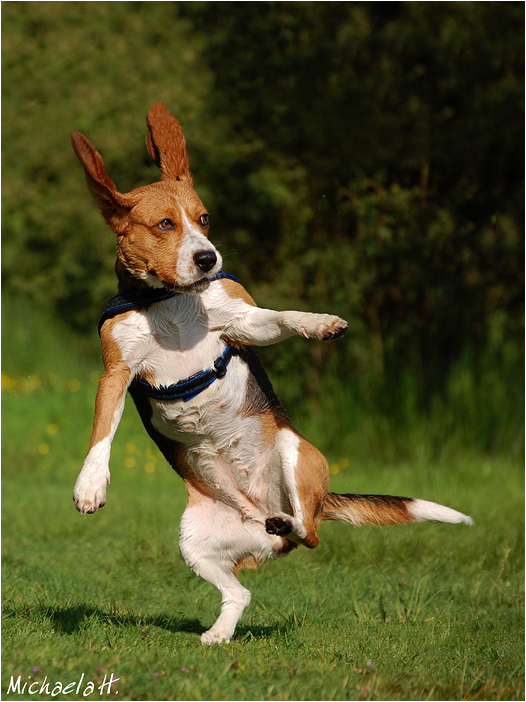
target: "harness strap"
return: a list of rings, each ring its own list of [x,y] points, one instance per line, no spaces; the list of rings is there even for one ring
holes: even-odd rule
[[[144,380],[134,380],[129,388],[136,390],[151,398],[161,400],[184,400],[185,402],[193,398],[209,386],[216,380],[223,377],[227,371],[227,367],[234,353],[234,348],[228,344],[223,352],[214,363],[214,367],[197,373],[187,378],[167,387],[163,386],[156,388],[152,386]]]
[[[231,345],[227,345],[224,351],[214,362],[214,367],[199,372],[167,387],[162,386],[157,389],[144,380],[136,379],[130,384],[130,390],[135,390],[154,399],[165,400],[181,400],[188,401],[210,386],[214,381],[226,374],[228,365],[235,351]],[[98,325],[99,337],[103,325],[107,320],[126,311],[139,307],[146,307],[154,303],[162,302],[180,294],[163,288],[149,288],[142,290],[134,290],[121,293],[110,299],[103,309]],[[224,278],[239,282],[233,275],[222,271],[208,280],[211,281]]]
[[[182,293],[171,291],[164,288],[146,288],[146,289],[126,291],[115,296],[108,301],[104,307],[98,323],[98,332],[100,337],[102,327],[105,321],[117,315],[134,308],[141,307],[145,307],[151,304],[169,299]],[[232,275],[221,270],[219,273],[209,279],[210,282],[219,279],[226,278],[238,282],[240,281]]]

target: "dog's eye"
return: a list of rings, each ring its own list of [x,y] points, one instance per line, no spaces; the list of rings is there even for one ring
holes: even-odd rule
[[[200,217],[199,221],[202,227],[208,226],[210,219],[208,214],[204,214]]]
[[[175,228],[175,226],[171,220],[167,218],[161,221],[157,226],[160,230],[167,231]]]

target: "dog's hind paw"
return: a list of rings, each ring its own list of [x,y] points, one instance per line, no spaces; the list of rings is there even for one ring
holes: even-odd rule
[[[274,516],[266,519],[265,525],[267,533],[276,535],[281,536],[285,536],[289,534],[293,531],[293,526],[292,522],[283,518],[279,516]]]
[[[226,632],[222,632],[219,630],[213,631],[213,628],[202,634],[200,638],[202,644],[207,645],[214,645],[212,644],[220,645],[223,643],[230,643],[230,636]]]

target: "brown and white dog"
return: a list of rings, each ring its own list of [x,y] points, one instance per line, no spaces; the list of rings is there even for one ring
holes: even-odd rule
[[[468,516],[429,501],[387,496],[328,494],[329,474],[326,458],[293,428],[251,346],[267,346],[294,335],[323,340],[338,338],[346,331],[348,323],[336,316],[292,311],[279,312],[259,308],[242,286],[230,278],[216,277],[222,266],[221,255],[208,239],[209,215],[193,188],[183,134],[180,125],[161,102],[150,109],[147,120],[147,148],[161,172],[161,181],[121,195],[106,172],[101,156],[87,138],[76,131],[72,136],[73,146],[86,171],[88,186],[106,221],[117,237],[117,271],[120,293],[166,291],[167,299],[134,307],[105,320],[101,329],[104,370],[97,393],[93,433],[88,453],[74,489],[74,502],[81,514],[93,513],[105,504],[111,443],[123,411],[126,392],[131,392],[146,429],[173,468],[184,479],[189,499],[180,524],[180,552],[188,567],[221,590],[222,602],[220,617],[200,639],[207,644],[229,642],[251,595],[236,579],[237,570],[286,555],[300,543],[312,549],[320,543],[316,532],[322,520],[341,520],[356,525],[427,521],[472,523]],[[138,390],[138,381],[155,388],[166,387],[213,367],[229,344],[233,351],[227,367],[203,391],[187,400],[155,399]]]

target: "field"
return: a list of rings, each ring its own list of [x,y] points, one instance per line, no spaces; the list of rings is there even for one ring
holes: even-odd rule
[[[3,699],[47,699],[51,696],[7,691],[11,681],[50,683],[75,684],[62,699],[167,700],[316,700],[523,700],[523,488],[520,420],[509,420],[492,450],[480,450],[466,439],[470,427],[456,427],[441,414],[414,420],[413,429],[392,437],[397,450],[370,451],[373,419],[363,416],[364,436],[360,439],[360,417],[341,399],[315,416],[298,407],[299,428],[329,456],[333,491],[403,494],[435,500],[472,514],[476,526],[421,525],[355,530],[344,524],[324,523],[320,546],[312,553],[303,548],[283,560],[240,575],[254,597],[230,646],[202,648],[198,635],[211,625],[220,608],[218,592],[187,569],[177,553],[178,522],[185,503],[185,489],[148,440],[129,402],[112,451],[112,482],[106,507],[95,515],[80,516],[72,506],[72,488],[88,444],[100,363],[78,340],[18,302],[10,299],[4,317],[3,418]],[[112,675],[118,679],[109,695],[96,689]],[[349,435],[334,435],[343,418],[349,419]],[[501,388],[499,413],[506,414],[506,394]]]

